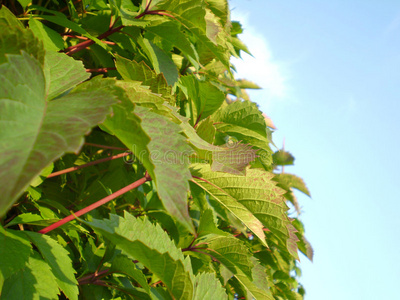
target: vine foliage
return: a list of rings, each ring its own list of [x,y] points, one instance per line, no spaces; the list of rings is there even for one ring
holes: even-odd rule
[[[245,90],[260,87],[244,79],[235,79],[230,58],[249,51],[237,36],[243,31],[239,22],[231,21],[227,0],[105,0],[49,1],[9,0],[0,2],[0,97],[0,299],[302,299],[304,290],[298,279],[300,275],[298,250],[312,260],[312,248],[304,236],[303,225],[298,216],[300,211],[293,189],[310,194],[301,178],[283,171],[283,166],[293,164],[294,156],[283,150],[273,151],[272,134],[274,125],[249,98]],[[289,218],[289,206],[294,208]]]

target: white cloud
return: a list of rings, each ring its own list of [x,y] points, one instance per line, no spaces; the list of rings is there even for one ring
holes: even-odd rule
[[[252,100],[260,104],[263,109],[270,108],[272,103],[278,100],[287,99],[289,90],[288,84],[289,74],[287,64],[276,60],[274,57],[267,40],[259,31],[250,24],[249,18],[249,14],[236,15],[232,10],[232,20],[238,20],[244,29],[244,33],[238,36],[247,46],[254,57],[242,52],[242,59],[233,59],[232,62],[235,66],[237,70],[236,78],[245,78],[254,82],[264,89],[261,91],[251,93]]]

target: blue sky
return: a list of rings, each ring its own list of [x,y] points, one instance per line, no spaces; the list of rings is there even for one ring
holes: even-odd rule
[[[304,178],[312,194],[312,200],[297,193],[302,209],[301,218],[306,228],[306,234],[315,249],[314,263],[309,263],[305,257],[301,257],[302,276],[300,280],[306,288],[306,300],[398,299],[398,285],[400,281],[400,216],[400,178],[399,174],[400,136],[400,1],[301,1],[231,0],[232,20],[240,20],[246,31],[241,37],[255,57],[243,56],[243,62],[235,61],[238,71],[238,77],[247,77],[265,88],[260,91],[252,91],[251,99],[258,103],[261,110],[271,117],[278,129],[274,134],[274,142],[280,146],[285,139],[285,148],[296,156],[295,166],[287,167],[284,171],[294,173]]]

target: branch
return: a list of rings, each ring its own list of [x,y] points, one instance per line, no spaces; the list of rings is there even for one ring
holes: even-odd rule
[[[86,72],[90,73],[95,72],[107,73],[110,70],[116,70],[116,68],[115,67],[112,67],[108,68],[104,68],[90,69],[86,69]]]
[[[98,164],[103,162],[120,158],[132,154],[129,152],[125,152],[109,157],[108,157],[94,161],[82,165],[69,168],[59,171],[52,173],[46,178],[49,178],[55,177],[57,176],[71,172],[90,166]]]
[[[45,234],[61,226],[66,223],[71,221],[78,217],[91,211],[96,208],[97,208],[118,197],[133,189],[138,187],[151,179],[151,178],[146,171],[146,175],[142,178],[127,186],[108,196],[82,209],[72,214],[53,224],[39,231],[39,233]]]
[[[68,48],[63,51],[65,51],[67,55],[71,55],[90,46],[96,42],[92,40],[86,40],[86,41],[79,43],[76,45],[69,47]],[[111,35],[116,32],[120,31],[120,30],[126,26],[122,25],[115,28],[107,30],[107,31],[97,37],[97,39],[101,40]]]
[[[85,142],[85,144],[84,145],[96,147],[100,148],[116,150],[130,150],[127,148],[117,147],[113,146],[103,145],[93,143]]]

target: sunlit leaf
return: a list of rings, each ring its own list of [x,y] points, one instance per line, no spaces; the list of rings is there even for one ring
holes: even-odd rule
[[[167,234],[157,225],[155,226],[147,220],[137,219],[128,213],[122,218],[112,214],[110,220],[95,220],[86,223],[106,237],[125,253],[134,259],[138,260],[162,280],[176,299],[192,299],[193,289],[190,261],[184,258],[182,253],[169,238]]]

